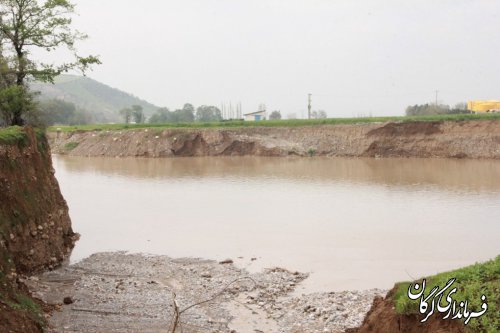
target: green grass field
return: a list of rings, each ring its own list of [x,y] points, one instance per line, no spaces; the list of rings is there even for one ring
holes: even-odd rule
[[[449,290],[456,286],[459,290],[451,297],[458,302],[467,300],[469,304],[468,310],[476,312],[481,311],[481,296],[484,294],[487,298],[488,310],[482,317],[471,319],[467,327],[470,332],[499,332],[500,324],[500,300],[499,296],[500,288],[500,256],[497,256],[495,259],[456,270],[435,275],[426,278],[426,287],[425,295],[428,295],[431,289],[435,286],[444,287],[451,278],[456,278],[456,281]],[[410,282],[404,282],[397,285],[397,291],[394,296],[393,300],[395,305],[396,312],[400,314],[419,314],[419,304],[420,299],[414,300],[410,300],[407,294]],[[434,316],[442,317],[445,315],[435,311]],[[441,305],[443,306],[447,305],[444,297]],[[447,294],[446,291],[444,296],[445,298]]]
[[[408,117],[404,116],[398,117],[377,117],[355,118],[334,118],[306,120],[299,119],[287,120],[270,120],[254,122],[236,121],[229,121],[205,123],[200,122],[186,123],[152,124],[103,124],[72,126],[53,126],[48,128],[49,131],[61,131],[65,132],[80,131],[91,131],[114,130],[152,128],[224,128],[247,127],[291,127],[304,126],[327,125],[350,124],[355,124],[396,121],[397,122],[426,121],[452,121],[475,120],[500,120],[500,113],[496,114],[468,114],[446,115],[441,115]]]

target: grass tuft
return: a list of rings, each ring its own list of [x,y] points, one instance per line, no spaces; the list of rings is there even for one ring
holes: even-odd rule
[[[80,143],[76,142],[72,141],[73,142],[69,142],[65,144],[64,149],[67,151],[71,151],[76,148],[79,144]]]

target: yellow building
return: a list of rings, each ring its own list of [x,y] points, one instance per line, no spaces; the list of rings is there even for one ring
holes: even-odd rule
[[[490,100],[492,101],[471,101],[467,102],[467,109],[475,113],[500,112],[500,101],[496,101]]]

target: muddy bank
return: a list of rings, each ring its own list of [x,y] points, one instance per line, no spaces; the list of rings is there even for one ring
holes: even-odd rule
[[[36,296],[58,308],[50,319],[48,332],[171,332],[175,312],[174,297],[180,313],[177,332],[309,332],[342,332],[348,328],[360,325],[375,296],[385,294],[379,290],[314,294],[303,296],[291,296],[292,292],[308,275],[277,268],[252,274],[229,263],[221,263],[198,259],[174,259],[164,256],[148,256],[119,253],[103,253],[93,255],[77,264],[31,278],[26,282]]]
[[[396,314],[392,298],[397,289],[393,288],[385,298],[380,297],[376,297],[373,304],[362,325],[356,329],[348,330],[348,333],[379,333],[383,332],[406,333],[430,333],[437,332],[460,333],[466,333],[471,331],[467,331],[462,321],[456,320],[444,320],[438,316],[431,316],[426,323],[419,322],[422,318],[416,315],[402,315]]]
[[[295,127],[274,127],[191,129],[140,129],[116,131],[76,132],[49,132],[50,143],[54,153],[81,156],[136,157],[231,156],[310,156],[369,157],[417,157],[464,158],[500,158],[500,120],[485,120],[483,121],[456,121],[418,122],[341,125],[326,125]]]
[[[55,268],[69,255],[77,236],[73,233],[66,203],[62,196],[52,167],[50,149],[44,135],[35,133],[31,128],[18,129],[16,138],[0,144],[0,314],[0,332],[38,332],[44,322],[41,306],[27,295],[18,276]]]

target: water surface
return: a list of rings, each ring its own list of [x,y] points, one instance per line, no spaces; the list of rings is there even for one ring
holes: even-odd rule
[[[308,292],[352,289],[389,288],[396,282],[456,268],[500,255],[500,161],[427,159],[367,159],[220,157],[210,158],[140,159],[89,158],[53,156],[56,175],[69,206],[74,230],[83,235],[72,254],[72,261],[79,260],[96,252],[121,250],[181,257],[187,256],[214,259],[234,258],[235,263],[252,271],[266,267],[279,266],[312,274],[302,288]]]

